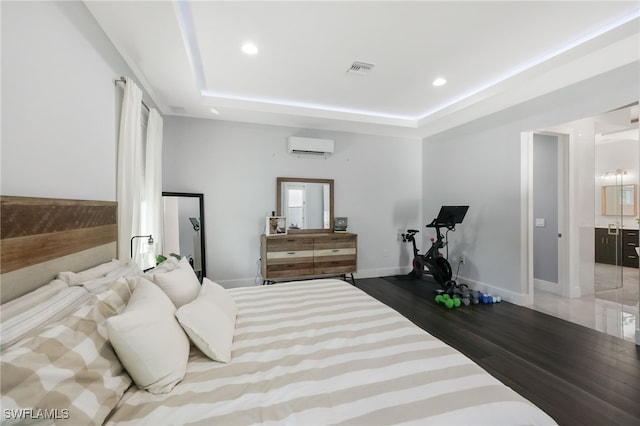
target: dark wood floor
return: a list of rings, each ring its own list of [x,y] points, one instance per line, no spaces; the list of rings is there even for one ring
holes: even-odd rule
[[[407,283],[400,282],[399,286],[380,278],[357,279],[356,286],[401,313],[420,327],[464,353],[494,376],[544,410],[561,425],[640,425],[640,349],[633,343],[523,307],[504,302],[492,305],[475,305],[449,310],[434,302],[432,294],[437,285],[428,280]]]

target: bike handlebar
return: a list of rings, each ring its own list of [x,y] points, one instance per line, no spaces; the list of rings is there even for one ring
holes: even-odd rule
[[[437,222],[437,219],[435,219],[430,223],[425,226],[427,227],[438,228],[445,227],[450,230],[454,230],[455,228],[455,223],[453,222]]]

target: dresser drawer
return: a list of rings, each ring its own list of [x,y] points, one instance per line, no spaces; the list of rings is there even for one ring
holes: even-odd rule
[[[320,259],[316,258],[314,264],[314,274],[317,275],[333,274],[337,275],[351,273],[357,270],[357,264],[355,255],[351,255],[347,256],[338,256],[328,257]]]
[[[276,261],[285,262],[290,262],[297,263],[305,261],[305,259],[313,259],[314,255],[314,250],[298,250],[296,251],[267,251],[266,255],[267,261],[269,264]]]
[[[264,275],[270,279],[287,278],[300,277],[314,274],[314,262],[312,256],[311,258],[301,259],[296,262],[292,262],[289,260],[284,261],[280,259],[269,262],[266,267],[266,275]]]
[[[317,259],[325,257],[338,256],[350,255],[355,256],[356,254],[356,247],[350,248],[332,248],[322,249],[318,250],[318,249],[314,250],[314,257]]]
[[[275,238],[269,238],[266,247],[267,253],[272,252],[286,252],[309,251],[314,251],[314,238],[299,238],[277,237]]]
[[[315,239],[314,248],[315,252],[327,250],[342,249],[355,249],[357,245],[357,236],[353,234],[347,234],[343,235],[337,235],[324,237]]]

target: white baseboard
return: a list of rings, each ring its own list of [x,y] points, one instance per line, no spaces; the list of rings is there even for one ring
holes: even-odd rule
[[[500,296],[505,301],[521,306],[526,306],[533,303],[533,299],[532,295],[523,294],[517,293],[485,283],[468,279],[464,277],[459,276],[457,282],[467,284],[471,289],[495,296]]]

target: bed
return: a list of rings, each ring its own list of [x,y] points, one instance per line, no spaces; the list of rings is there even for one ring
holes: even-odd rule
[[[189,424],[249,425],[254,424],[351,424],[355,425],[420,424],[552,425],[556,422],[541,410],[497,380],[464,355],[414,325],[404,317],[347,282],[334,279],[312,280],[228,289],[206,278],[200,283],[186,262],[173,260],[145,273],[130,264],[111,260],[79,272],[66,271],[38,289],[2,305],[11,314],[2,320],[2,393],[3,422],[9,424],[31,419],[84,424],[138,425]],[[30,312],[38,312],[36,324],[13,333],[10,342],[5,339],[6,325],[30,323]],[[65,305],[64,300],[74,300],[45,319],[47,307]],[[56,280],[64,282],[53,289],[48,287]],[[26,309],[15,309],[20,302]]]

